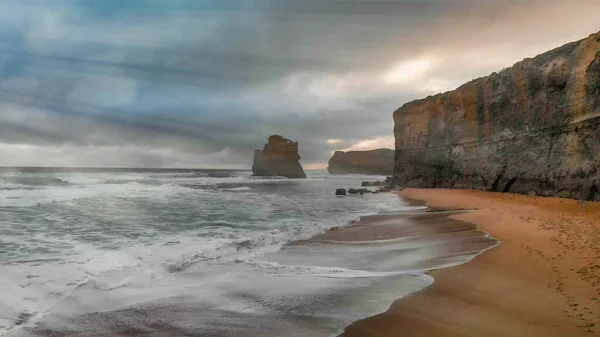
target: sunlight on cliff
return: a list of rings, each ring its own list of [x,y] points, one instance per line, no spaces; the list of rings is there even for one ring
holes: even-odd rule
[[[391,85],[408,84],[416,81],[422,78],[427,72],[431,70],[436,63],[434,60],[425,58],[423,59],[419,59],[402,62],[394,67],[384,75],[384,83]]]

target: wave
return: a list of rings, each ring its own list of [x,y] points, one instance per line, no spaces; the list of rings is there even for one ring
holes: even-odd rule
[[[411,275],[420,276],[423,274],[404,271],[373,271],[359,270],[340,267],[305,266],[297,265],[287,265],[269,261],[259,260],[246,260],[245,263],[252,266],[267,275],[274,275],[282,277],[300,277],[307,276],[316,277],[339,278],[341,279],[346,278],[350,279],[359,278],[375,278],[400,275]]]
[[[11,184],[19,185],[32,186],[70,186],[71,183],[65,180],[59,178],[51,177],[11,177],[9,178],[4,178],[5,181]]]
[[[196,263],[207,263],[217,261],[242,261],[239,259],[247,259],[258,255],[277,251],[287,244],[291,242],[303,239],[307,239],[315,235],[336,227],[347,225],[353,221],[357,220],[359,216],[348,218],[341,217],[338,221],[325,224],[300,225],[281,228],[265,232],[259,232],[252,237],[227,241],[200,252],[185,254],[173,260],[163,263],[164,270],[170,273],[176,273],[184,271]]]
[[[179,260],[168,262],[163,263],[164,269],[169,273],[176,273],[183,272],[191,266],[196,263],[202,262],[206,262],[210,260],[214,260],[216,258],[206,257],[199,253],[195,254],[190,254],[182,256]]]
[[[243,187],[239,187],[224,189],[227,191],[247,191],[251,190],[251,188],[246,186],[241,186]]]
[[[320,182],[320,177],[297,182],[282,178],[251,178],[248,172],[220,174],[200,172],[184,175],[148,173],[84,174],[53,175],[47,179],[32,180],[35,175],[24,175],[33,186],[8,184],[0,186],[10,188],[30,188],[34,191],[0,192],[0,206],[33,208],[24,211],[23,217],[15,210],[8,221],[15,221],[15,237],[10,239],[21,252],[15,259],[27,261],[36,259],[38,246],[51,248],[63,261],[30,262],[27,269],[13,264],[0,266],[20,271],[11,282],[11,294],[17,307],[8,309],[6,316],[0,309],[0,316],[16,317],[20,311],[46,312],[77,284],[87,282],[80,290],[84,296],[113,297],[153,288],[157,283],[188,278],[189,274],[214,268],[236,269],[257,271],[247,264],[248,259],[258,259],[260,254],[276,252],[290,241],[307,239],[330,228],[346,225],[350,220],[376,212],[381,208],[392,209],[398,199],[374,194],[369,200],[339,199],[332,197],[334,188],[338,186],[360,187],[360,181]],[[376,276],[363,272],[308,269],[271,269],[259,268],[267,274],[301,275],[349,278]],[[41,219],[31,226],[17,226],[27,221],[30,214],[40,214]],[[20,230],[32,228],[41,233],[39,240]],[[0,176],[2,184],[15,175]],[[55,202],[59,204],[51,207],[34,207]],[[55,187],[38,187],[42,183],[59,185]],[[29,280],[28,274],[41,276]],[[106,226],[114,222],[120,226]],[[98,213],[103,208],[111,211]],[[6,325],[0,317],[0,326]]]
[[[239,172],[231,171],[191,171],[193,172],[188,172],[172,174],[157,174],[153,176],[159,176],[162,178],[221,178],[231,178],[239,176]]]
[[[130,179],[109,179],[104,181],[100,184],[111,185],[119,185],[126,184],[134,182],[136,182],[136,180]]]
[[[234,261],[246,256],[254,250],[265,247],[264,242],[257,240],[247,239],[249,240],[239,240],[226,243],[212,249],[206,250],[202,252],[190,253],[185,254],[174,260],[162,263],[164,270],[170,273],[177,273],[182,272],[197,263],[207,263],[211,261],[228,258]]]
[[[111,180],[106,180],[102,182],[102,184],[107,185],[121,185],[134,184],[152,186],[158,186],[170,184],[172,183],[164,181],[157,179],[109,179]]]
[[[97,280],[92,280],[91,283],[92,287],[98,290],[103,291],[109,291],[127,287],[132,285],[133,284],[133,280],[131,278],[127,277],[115,283],[110,283],[104,282]]]
[[[205,183],[194,183],[192,184],[184,184],[178,185],[185,188],[187,188],[197,190],[213,190],[217,188],[215,185],[208,185]]]
[[[258,241],[247,239],[249,240],[241,240],[225,243],[212,249],[209,249],[202,252],[190,253],[185,254],[174,260],[162,263],[164,268],[168,273],[176,273],[184,271],[196,263],[205,263],[228,257],[235,260],[237,258],[232,256],[233,254],[240,253],[245,255],[254,249],[263,247]]]
[[[233,172],[208,172],[207,175],[208,177],[213,178],[228,178],[237,177],[238,175],[237,173]]]
[[[16,191],[31,190],[35,190],[38,188],[34,187],[30,187],[32,186],[26,187],[22,187],[24,186],[18,187],[13,186],[9,187],[0,187],[0,191]]]

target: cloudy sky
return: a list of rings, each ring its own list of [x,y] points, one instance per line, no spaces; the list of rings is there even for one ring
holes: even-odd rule
[[[583,0],[257,0],[0,0],[0,166],[214,167],[250,167],[253,150],[262,146],[270,134],[280,134],[299,142],[303,164],[311,168],[327,161],[333,150],[392,147],[393,111],[407,101],[454,88],[469,79],[489,74],[523,59],[599,31],[600,0]]]

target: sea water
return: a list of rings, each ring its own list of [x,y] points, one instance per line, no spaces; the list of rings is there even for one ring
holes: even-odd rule
[[[172,170],[69,170],[43,169],[4,170],[0,174],[0,336],[39,336],[71,333],[124,335],[141,333],[146,335],[251,336],[333,336],[352,321],[385,311],[394,300],[431,284],[432,278],[402,265],[402,250],[392,244],[374,247],[339,245],[287,246],[289,242],[305,239],[337,226],[343,226],[363,215],[412,210],[393,193],[340,197],[334,196],[335,188],[358,188],[364,180],[381,180],[385,177],[351,175],[332,176],[324,172],[308,172],[308,179],[258,178],[245,171]]]

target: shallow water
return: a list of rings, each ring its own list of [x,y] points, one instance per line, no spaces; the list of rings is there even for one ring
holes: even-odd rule
[[[352,321],[385,311],[394,300],[429,285],[433,280],[422,272],[430,268],[465,262],[476,253],[459,250],[448,253],[447,242],[418,239],[384,244],[287,243],[308,238],[367,214],[409,212],[420,209],[405,205],[393,194],[335,197],[334,190],[340,187],[359,187],[363,180],[379,180],[385,177],[336,176],[313,171],[306,180],[252,178],[248,172],[174,171],[0,172],[0,281],[4,289],[0,295],[0,333],[8,336],[85,335],[136,335],[251,336],[328,336],[337,333]]]

